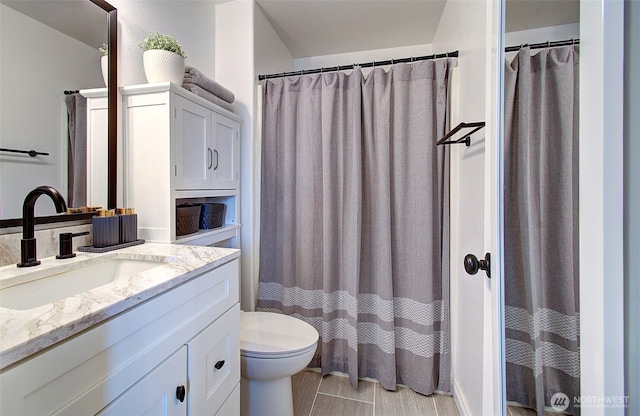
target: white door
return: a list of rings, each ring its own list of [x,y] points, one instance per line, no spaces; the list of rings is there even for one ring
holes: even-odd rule
[[[624,54],[625,2],[601,0],[581,0],[580,5],[581,20],[580,33],[580,190],[580,312],[581,396],[587,400],[620,401],[627,395],[637,396],[637,392],[625,391],[624,334],[624,255],[623,168],[624,164],[623,141],[624,109]],[[624,415],[624,406],[587,405],[581,407],[581,415]],[[628,132],[632,138],[637,132]]]
[[[500,0],[485,1],[453,1],[447,2],[434,39],[434,50],[443,51],[460,50],[457,65],[452,74],[451,128],[462,122],[486,122],[485,128],[472,135],[469,148],[463,144],[451,146],[451,307],[451,322],[452,392],[461,415],[500,415],[502,402],[500,382],[499,333],[500,305],[493,297],[499,293],[495,287],[500,278],[500,270],[496,266],[496,259],[501,259],[497,249],[498,223],[495,219],[498,205],[495,201],[497,185],[495,148],[497,135],[497,107],[499,67],[496,62],[496,56],[500,18]],[[464,259],[467,254],[475,255],[479,260],[484,259],[486,252],[491,254],[491,280],[482,270],[472,276],[465,272]]]
[[[490,254],[490,277],[485,281],[484,306],[483,371],[484,376],[483,407],[483,415],[506,415],[504,334],[503,268],[503,103],[504,27],[504,16],[505,0],[488,2],[487,13],[487,105],[486,109],[487,119],[487,138],[485,158],[485,252]]]

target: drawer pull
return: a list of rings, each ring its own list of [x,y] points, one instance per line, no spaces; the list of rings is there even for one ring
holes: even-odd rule
[[[225,360],[219,360],[214,366],[214,367],[216,370],[220,370],[224,365],[225,364]]]
[[[184,385],[181,385],[177,387],[176,392],[176,397],[180,402],[184,402],[186,394],[186,389]]]

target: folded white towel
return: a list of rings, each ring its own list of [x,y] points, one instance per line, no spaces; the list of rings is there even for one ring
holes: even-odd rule
[[[187,83],[194,84],[211,93],[223,100],[229,103],[234,103],[235,97],[232,92],[215,81],[207,77],[195,68],[189,66],[185,66],[185,74],[183,83]]]
[[[207,100],[219,106],[232,112],[234,112],[234,108],[233,104],[226,101],[204,89],[197,85],[190,83],[183,83],[182,87]]]

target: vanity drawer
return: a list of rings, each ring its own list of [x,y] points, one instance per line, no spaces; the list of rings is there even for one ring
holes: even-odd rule
[[[183,346],[172,356],[165,361],[98,414],[100,416],[149,415],[187,416],[187,403],[184,399],[180,401],[176,396],[178,386],[186,386],[187,347]]]
[[[224,402],[238,384],[240,380],[239,316],[240,312],[239,305],[236,305],[231,309],[188,342],[189,356],[188,370],[190,383],[189,393],[190,399],[190,414],[199,416],[214,415],[216,411]]]

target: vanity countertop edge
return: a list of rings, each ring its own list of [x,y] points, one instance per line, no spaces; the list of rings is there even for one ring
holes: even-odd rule
[[[71,297],[45,305],[25,310],[10,309],[0,307],[0,371],[20,361],[136,306],[154,297],[162,294],[202,274],[240,257],[240,250],[223,248],[153,243],[146,243],[141,245],[122,249],[107,253],[80,253],[73,259],[60,261],[52,257],[43,259],[38,271],[66,264],[71,270],[77,262],[100,257],[124,256],[129,258],[162,257],[166,259],[166,263],[145,272],[128,277]],[[20,272],[15,265],[0,267],[0,280],[19,277]]]

